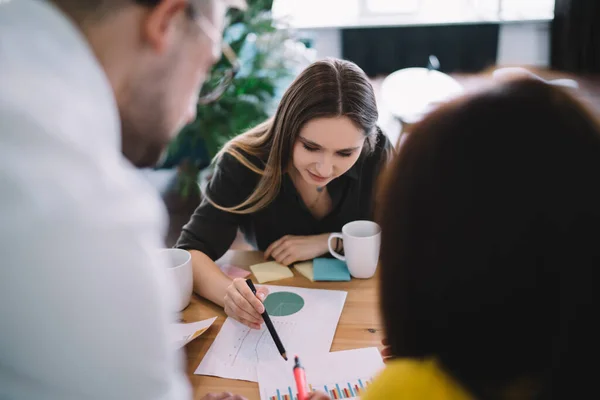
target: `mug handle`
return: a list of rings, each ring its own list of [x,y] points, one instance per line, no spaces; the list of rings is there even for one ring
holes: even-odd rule
[[[336,258],[340,260],[345,262],[346,260],[345,256],[342,255],[338,253],[332,248],[331,243],[332,239],[337,238],[343,240],[343,235],[340,233],[331,233],[328,239],[328,246],[330,254]]]

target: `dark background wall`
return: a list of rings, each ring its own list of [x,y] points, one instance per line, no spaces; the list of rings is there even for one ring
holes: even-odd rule
[[[499,24],[470,24],[463,25],[425,26],[346,29],[342,30],[342,56],[358,64],[369,76],[386,75],[402,68],[413,67],[425,67],[431,54],[437,56],[441,65],[441,70],[448,73],[455,72],[477,72],[495,64],[498,50]]]
[[[555,0],[555,18],[551,26],[551,67],[558,70],[576,73],[593,74],[600,74],[600,0]]]

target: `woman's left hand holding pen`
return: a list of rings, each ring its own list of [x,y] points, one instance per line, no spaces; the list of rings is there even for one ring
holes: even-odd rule
[[[229,316],[254,329],[260,329],[262,323],[264,322],[261,315],[265,310],[262,303],[268,294],[268,289],[261,287],[257,288],[256,297],[252,292],[243,278],[237,278],[232,281],[231,285],[227,288],[224,300],[224,310]]]

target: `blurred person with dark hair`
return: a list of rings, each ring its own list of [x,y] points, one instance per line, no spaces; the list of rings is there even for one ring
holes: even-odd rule
[[[382,180],[378,220],[382,227],[381,264],[381,307],[391,361],[366,392],[364,399],[582,399],[595,393],[595,361],[598,355],[596,271],[600,264],[600,127],[587,110],[564,90],[530,78],[507,81],[439,108],[414,128]]]
[[[224,20],[227,7],[246,5],[234,0],[8,0],[0,2],[0,173],[2,225],[0,232],[0,253],[3,257],[0,272],[0,399],[187,399],[192,398],[180,355],[169,340],[169,324],[173,322],[164,265],[156,258],[156,250],[163,246],[167,217],[158,193],[140,177],[134,167],[152,167],[181,126],[195,118],[195,105],[208,72],[221,55]],[[230,79],[209,93],[202,93],[201,102],[217,98]],[[232,399],[241,397],[227,393],[210,395],[205,399]]]

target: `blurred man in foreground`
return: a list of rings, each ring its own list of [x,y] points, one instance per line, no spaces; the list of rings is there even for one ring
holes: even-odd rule
[[[0,250],[3,259],[0,271],[0,399],[190,399],[191,393],[180,354],[174,351],[167,335],[173,315],[169,306],[169,289],[165,284],[165,268],[156,257],[156,249],[161,248],[166,227],[166,215],[160,197],[138,175],[134,168],[152,166],[178,130],[195,117],[195,105],[206,74],[221,56],[221,35],[228,6],[244,6],[237,0],[5,0],[0,3],[0,198],[1,209]],[[241,399],[228,393],[208,395],[206,399]]]

